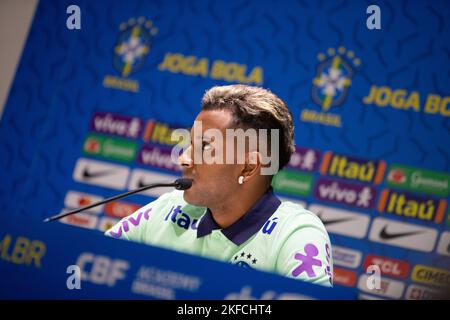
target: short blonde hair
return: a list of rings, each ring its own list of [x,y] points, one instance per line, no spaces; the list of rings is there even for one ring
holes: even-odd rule
[[[286,104],[278,97],[270,91],[263,88],[244,85],[228,85],[226,86],[216,86],[206,91],[202,99],[201,110],[219,110],[226,109],[231,111],[233,115],[233,121],[232,126],[239,127],[246,129],[250,128],[259,129],[279,129],[280,144],[279,147],[279,171],[289,162],[291,155],[295,152],[294,138],[293,134],[294,128],[291,114]]]

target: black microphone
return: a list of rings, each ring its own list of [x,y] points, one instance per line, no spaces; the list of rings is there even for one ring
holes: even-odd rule
[[[171,183],[158,183],[152,184],[133,190],[127,192],[95,203],[79,208],[74,210],[49,217],[44,220],[44,222],[48,222],[52,221],[57,220],[66,216],[77,213],[112,201],[137,193],[153,188],[160,187],[174,187],[178,190],[184,190],[189,189],[192,185],[192,180],[185,178],[180,178]]]

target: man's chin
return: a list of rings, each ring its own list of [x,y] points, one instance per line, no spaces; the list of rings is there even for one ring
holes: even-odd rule
[[[192,202],[192,197],[191,190],[184,190],[183,193],[183,197],[184,201],[185,201],[190,204],[194,204]]]
[[[193,193],[191,189],[183,191],[183,195],[184,201],[191,205],[198,206],[203,206],[200,200],[201,199],[196,199],[195,194],[196,193]]]

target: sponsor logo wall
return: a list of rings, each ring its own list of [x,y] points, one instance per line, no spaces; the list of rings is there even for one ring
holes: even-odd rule
[[[273,187],[282,200],[295,202],[318,215],[328,230],[333,244],[335,283],[359,290],[359,298],[408,299],[430,299],[442,285],[449,285],[450,255],[450,119],[450,76],[442,67],[450,64],[446,43],[450,35],[449,8],[445,1],[388,3],[396,19],[387,20],[381,31],[369,32],[363,22],[364,4],[347,3],[337,7],[331,2],[287,2],[278,8],[275,16],[271,3],[246,3],[236,0],[203,6],[179,1],[168,3],[137,2],[79,3],[83,13],[83,28],[76,32],[54,27],[56,21],[65,26],[64,2],[40,1],[0,126],[0,163],[1,167],[0,204],[1,213],[28,215],[38,219],[87,204],[157,181],[172,181],[180,175],[180,168],[170,160],[171,149],[178,142],[170,138],[176,128],[189,128],[199,110],[202,95],[210,86],[240,83],[268,87],[286,101],[294,118],[296,150],[288,166],[274,178]],[[60,222],[99,231],[105,230],[168,190],[153,189],[144,193],[66,218]],[[366,268],[377,264],[382,274],[381,289],[368,289]],[[254,18],[255,10],[260,13],[261,19]]]

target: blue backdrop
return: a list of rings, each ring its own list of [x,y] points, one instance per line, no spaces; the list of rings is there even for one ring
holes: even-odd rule
[[[140,183],[170,179],[180,173],[167,161],[171,129],[190,127],[199,109],[202,95],[210,86],[237,83],[263,86],[270,89],[287,102],[294,119],[297,151],[287,169],[274,180],[274,188],[281,197],[297,201],[320,216],[329,231],[334,249],[336,283],[357,288],[363,297],[398,298],[424,298],[432,296],[435,289],[450,282],[450,220],[449,216],[450,122],[450,23],[450,4],[446,1],[191,1],[40,1],[0,125],[0,213],[12,216],[24,216],[38,219],[137,187]],[[96,230],[104,230],[116,221],[159,195],[161,191],[138,196],[62,221]],[[383,274],[381,290],[372,291],[365,287],[366,267],[372,264],[380,265]],[[66,29],[67,8],[72,3],[81,8],[81,30]],[[368,30],[366,8],[376,3],[381,9],[381,30]]]

